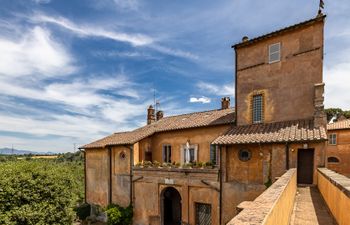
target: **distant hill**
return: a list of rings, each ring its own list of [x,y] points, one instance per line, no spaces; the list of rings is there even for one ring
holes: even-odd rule
[[[0,148],[0,156],[1,154],[4,155],[23,155],[28,154],[39,155],[37,154],[44,155],[53,155],[57,153],[49,152],[38,152],[26,150],[22,150],[14,149],[12,151],[12,148]]]

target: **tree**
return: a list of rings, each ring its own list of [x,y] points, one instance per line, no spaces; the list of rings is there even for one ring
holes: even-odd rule
[[[36,224],[40,225],[49,224],[71,224],[75,216],[73,209],[76,202],[81,196],[81,191],[79,185],[82,185],[81,181],[77,179],[74,170],[71,165],[54,163],[47,160],[38,160],[26,161],[9,162],[1,163],[0,168],[1,179],[0,180],[0,224],[13,225],[32,225]]]

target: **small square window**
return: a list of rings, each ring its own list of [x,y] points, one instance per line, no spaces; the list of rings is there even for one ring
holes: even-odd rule
[[[337,136],[334,132],[333,134],[330,134],[329,137],[329,145],[336,145],[337,143]]]
[[[269,46],[269,63],[272,63],[280,61],[281,45],[280,43],[275,43],[277,44],[273,44]]]

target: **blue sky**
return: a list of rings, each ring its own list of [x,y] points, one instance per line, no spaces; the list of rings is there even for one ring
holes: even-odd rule
[[[203,0],[181,1],[156,0],[152,1],[138,0],[20,0],[14,1],[0,0],[0,148],[13,146],[18,149],[63,152],[72,151],[74,143],[78,146],[117,131],[128,130],[145,124],[147,106],[153,103],[153,89],[166,115],[170,115],[219,108],[221,96],[230,96],[234,102],[234,54],[230,46],[240,41],[243,36],[255,37],[314,17],[318,9],[318,0],[271,1],[265,0],[223,0],[215,1]],[[328,15],[325,32],[325,52],[324,79],[326,83],[326,107],[339,107],[350,109],[349,78],[350,64],[350,2],[346,0],[330,1],[325,0],[325,11]]]

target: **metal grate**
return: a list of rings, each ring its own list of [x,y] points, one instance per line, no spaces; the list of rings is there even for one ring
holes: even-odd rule
[[[261,95],[257,95],[253,96],[253,106],[252,104],[253,110],[253,123],[261,123],[263,119],[263,96]]]
[[[196,225],[211,225],[211,206],[210,204],[196,203]]]

